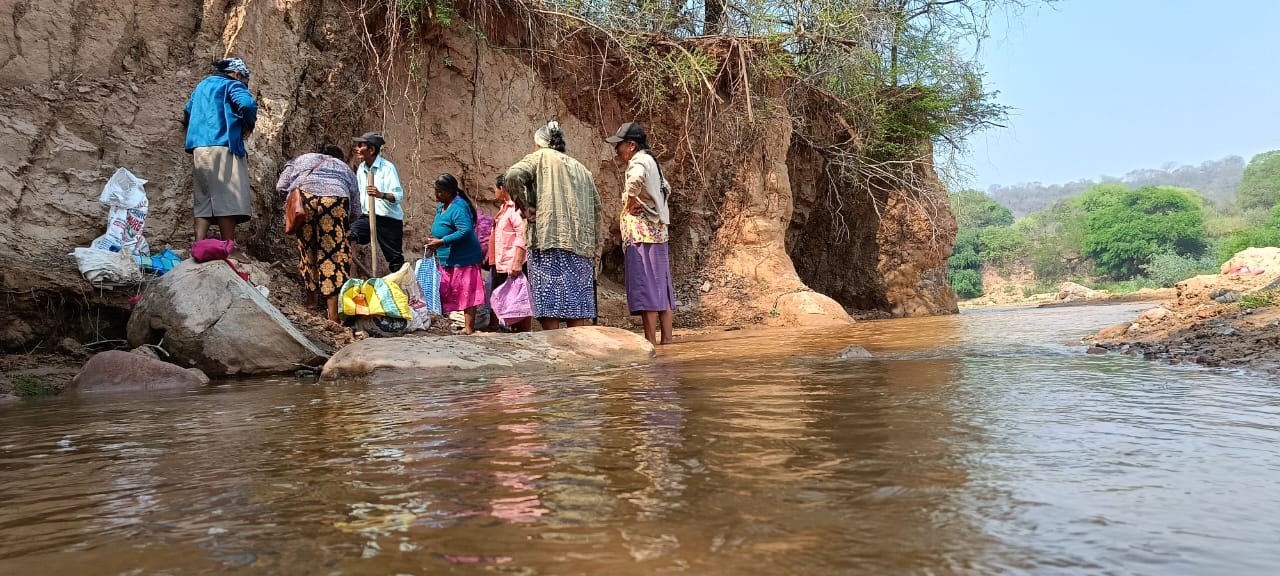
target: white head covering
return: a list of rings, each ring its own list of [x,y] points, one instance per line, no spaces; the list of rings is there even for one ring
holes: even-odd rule
[[[551,137],[557,132],[561,132],[560,126],[555,120],[551,120],[546,125],[541,127],[535,132],[534,137],[535,144],[541,148],[546,148],[550,147]]]

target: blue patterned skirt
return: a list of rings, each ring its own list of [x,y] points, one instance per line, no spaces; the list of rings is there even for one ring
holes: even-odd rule
[[[596,317],[596,306],[594,288],[594,268],[592,260],[569,251],[560,249],[540,250],[530,250],[527,269],[533,303],[534,316],[539,318],[584,319]]]

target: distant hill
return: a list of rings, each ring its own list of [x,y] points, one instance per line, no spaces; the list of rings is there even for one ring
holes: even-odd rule
[[[1236,191],[1247,163],[1241,156],[1230,156],[1220,160],[1204,162],[1198,166],[1167,164],[1160,169],[1141,169],[1130,171],[1122,177],[1103,176],[1098,180],[1083,179],[1062,184],[1047,185],[1037,182],[1008,185],[992,185],[986,193],[1019,217],[1047,208],[1059,200],[1078,194],[1092,186],[1101,183],[1123,183],[1133,188],[1152,185],[1163,185],[1190,188],[1199,192],[1208,200],[1217,204],[1234,203]]]

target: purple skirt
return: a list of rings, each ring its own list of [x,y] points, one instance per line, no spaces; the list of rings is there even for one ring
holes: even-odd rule
[[[669,265],[668,243],[642,243],[625,246],[625,281],[629,312],[634,315],[644,311],[658,311],[675,310],[676,306]]]

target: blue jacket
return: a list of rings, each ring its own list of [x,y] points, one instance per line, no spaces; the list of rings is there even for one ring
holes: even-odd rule
[[[468,203],[460,197],[456,197],[445,210],[442,203],[438,208],[432,227],[432,237],[444,240],[444,244],[436,250],[437,259],[441,266],[456,267],[479,264],[483,258],[481,247],[474,230],[473,212]]]
[[[257,105],[246,86],[241,82],[220,74],[215,74],[204,79],[195,88],[184,109],[184,123],[187,128],[185,150],[190,154],[194,148],[212,146],[227,146],[233,155],[242,157],[247,156],[243,141],[244,134],[253,130],[256,123]]]

